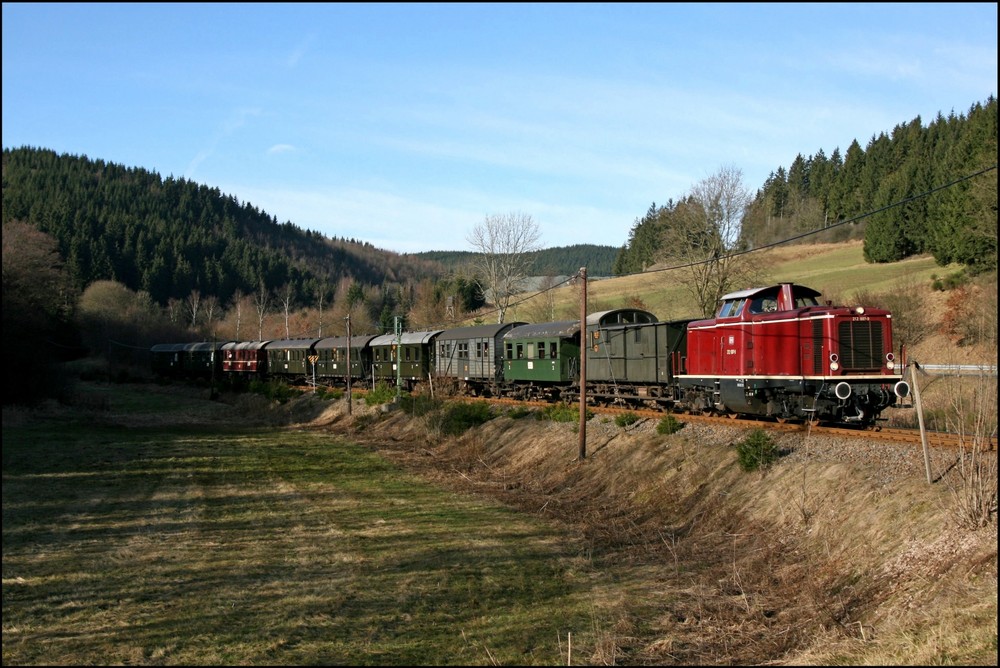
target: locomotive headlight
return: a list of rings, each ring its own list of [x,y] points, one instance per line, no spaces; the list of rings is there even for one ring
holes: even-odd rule
[[[840,367],[839,363],[837,362],[831,362],[830,367],[831,371],[837,371]]]
[[[830,371],[837,371],[840,367],[839,362],[839,356],[835,353],[831,353],[829,357],[830,361]]]
[[[865,311],[864,307],[860,306],[856,307],[855,312],[859,315],[863,315]]]
[[[893,352],[886,353],[886,365],[887,369],[892,370],[895,368],[894,360],[895,358]]]

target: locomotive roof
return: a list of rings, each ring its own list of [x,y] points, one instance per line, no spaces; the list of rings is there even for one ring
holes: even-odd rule
[[[500,333],[515,327],[527,324],[523,322],[510,322],[508,323],[477,325],[458,328],[444,331],[439,338],[439,340],[454,340],[472,338],[491,338],[496,336]]]
[[[379,346],[392,345],[398,342],[402,344],[422,344],[426,343],[431,339],[445,330],[432,330],[434,331],[412,332],[403,332],[398,338],[396,334],[387,334],[378,336],[371,340],[370,346]]]
[[[718,301],[723,301],[754,296],[760,293],[780,289],[782,284],[777,284],[766,286],[747,289],[730,293],[722,296]],[[822,293],[811,288],[795,284],[791,284],[793,294],[797,297],[819,297]]]
[[[553,337],[568,338],[578,333],[580,329],[580,320],[567,320],[543,323],[529,324],[519,326],[512,329],[503,336],[504,340],[513,339],[533,338],[542,337]]]

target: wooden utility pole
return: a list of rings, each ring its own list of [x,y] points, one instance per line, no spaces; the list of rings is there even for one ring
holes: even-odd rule
[[[582,462],[586,457],[586,363],[589,340],[587,329],[587,267],[582,267],[579,271],[581,282],[580,359],[579,406],[579,458]]]
[[[352,372],[351,357],[351,326],[350,313],[346,317],[347,349],[346,361],[347,363],[347,389],[348,415],[352,416],[352,380],[351,376]]]
[[[910,366],[913,395],[923,449],[926,477],[929,484],[933,483],[928,443],[920,397],[919,386],[917,380],[917,370],[919,366],[917,362],[913,361]]]

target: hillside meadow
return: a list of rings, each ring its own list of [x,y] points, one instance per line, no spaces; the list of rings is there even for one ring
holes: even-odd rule
[[[919,285],[930,288],[933,276],[940,276],[959,271],[960,267],[939,267],[931,256],[920,256],[890,264],[870,264],[863,259],[863,241],[851,241],[836,244],[786,245],[751,253],[754,264],[766,268],[759,284],[763,285],[773,282],[796,282],[837,298],[852,299],[859,290],[887,292],[902,286]],[[657,264],[643,273],[591,281],[588,286],[588,301],[591,312],[622,307],[627,299],[638,300],[663,320],[698,317],[692,298],[676,280],[683,270],[671,270]],[[578,288],[561,287],[554,290],[555,307],[560,317],[579,317]],[[531,299],[512,309],[508,320],[524,319],[531,307]]]

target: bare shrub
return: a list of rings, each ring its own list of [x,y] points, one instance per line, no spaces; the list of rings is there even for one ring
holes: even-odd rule
[[[954,511],[958,524],[964,528],[975,530],[996,523],[997,505],[997,464],[996,453],[997,421],[997,377],[983,374],[972,380],[972,387],[951,393],[953,414],[949,420],[949,428],[960,435],[962,446],[954,469],[956,474],[951,489],[955,504]]]
[[[990,280],[977,282],[971,285],[963,285],[954,289],[948,297],[946,310],[942,319],[942,331],[951,341],[960,345],[971,345],[981,343],[997,346],[997,294],[996,275],[992,274]]]

